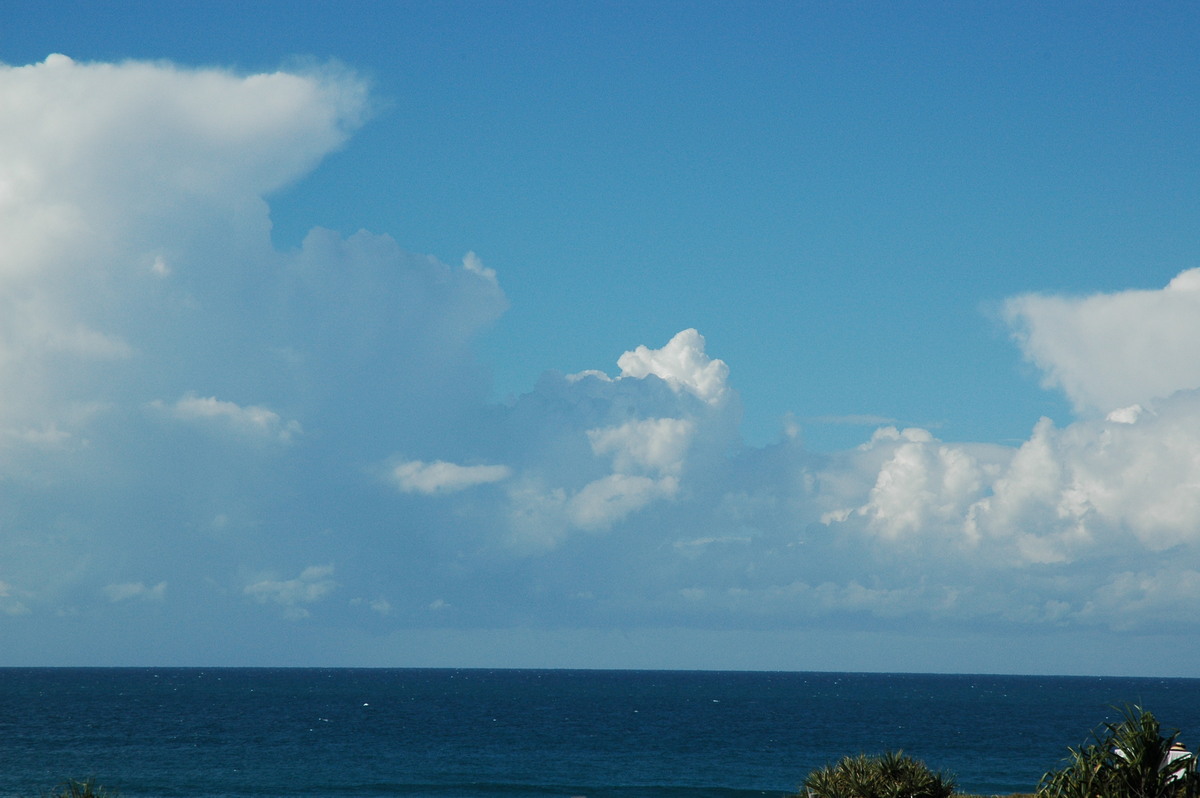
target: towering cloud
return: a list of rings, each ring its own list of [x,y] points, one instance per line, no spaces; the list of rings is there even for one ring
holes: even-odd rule
[[[479,408],[488,386],[470,351],[471,339],[506,307],[494,274],[472,253],[458,267],[404,252],[387,236],[313,230],[295,253],[273,250],[266,194],[300,178],[358,126],[369,109],[364,83],[340,68],[248,75],[158,63],[84,64],[56,54],[39,64],[0,69],[0,300],[0,598],[10,613],[72,613],[95,593],[124,599],[160,571],[195,575],[171,580],[185,596],[197,577],[234,596],[242,572],[303,567],[292,536],[326,512],[313,510],[341,478],[373,484],[368,472],[391,450],[448,438],[466,406]],[[160,586],[138,592],[172,602]],[[262,586],[245,597],[283,596]]]
[[[243,76],[215,70],[183,70],[159,63],[82,64],[54,54],[38,65],[0,68],[0,208],[0,382],[6,386],[0,406],[0,428],[78,430],[80,420],[109,403],[127,398],[119,385],[145,385],[168,359],[208,351],[222,357],[245,343],[227,326],[233,317],[231,298],[254,288],[259,276],[279,266],[268,242],[269,218],[262,195],[297,179],[356,128],[366,109],[364,85],[352,76],[332,72],[305,76],[283,73]]]

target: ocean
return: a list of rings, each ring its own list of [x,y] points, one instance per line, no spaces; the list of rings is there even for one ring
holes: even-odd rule
[[[783,796],[794,791],[810,770],[849,754],[901,750],[957,777],[960,791],[987,794],[1027,793],[1101,722],[1119,718],[1115,707],[1140,703],[1194,750],[1200,742],[1200,679],[1164,679],[902,674],[427,669],[46,669],[0,668],[0,797],[40,798],[66,778],[90,778],[125,797],[258,798],[265,796],[312,796],[316,798],[649,798]]]

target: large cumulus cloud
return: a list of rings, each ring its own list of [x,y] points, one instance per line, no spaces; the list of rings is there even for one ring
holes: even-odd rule
[[[0,68],[0,114],[7,120],[0,134],[0,227],[5,235],[0,264],[0,379],[6,387],[0,406],[0,428],[55,428],[68,432],[99,403],[117,400],[128,373],[147,380],[156,372],[147,363],[183,355],[191,338],[191,353],[220,352],[239,346],[228,299],[256,287],[260,274],[276,266],[269,247],[269,218],[263,195],[301,176],[331,149],[340,145],[366,112],[365,88],[357,79],[333,72],[303,76],[284,73],[240,76],[217,70],[183,70],[157,63],[81,64],[56,54],[33,66]]]
[[[7,608],[71,614],[104,584],[170,584],[167,605],[182,581],[208,580],[219,596],[240,595],[251,573],[308,566],[296,544],[313,512],[318,485],[336,494],[340,473],[361,480],[392,449],[441,439],[466,406],[477,407],[488,394],[486,378],[470,352],[470,342],[507,304],[493,274],[471,253],[456,267],[404,251],[388,236],[313,230],[293,253],[273,250],[266,194],[300,178],[358,126],[368,111],[366,84],[340,67],[251,75],[158,63],[86,64],[56,55],[37,65],[0,68],[0,276],[0,571]]]
[[[1025,355],[1043,371],[1046,386],[1062,389],[1080,411],[1107,413],[1116,409],[1168,396],[1178,390],[1200,389],[1200,361],[1193,346],[1200,334],[1200,268],[1182,271],[1161,290],[1132,290],[1080,297],[1032,294],[1015,297],[1005,303],[1004,312]]]

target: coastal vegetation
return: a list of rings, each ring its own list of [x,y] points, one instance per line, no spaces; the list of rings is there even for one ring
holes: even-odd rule
[[[951,775],[933,771],[922,762],[898,752],[889,752],[879,756],[858,755],[845,757],[833,764],[812,771],[804,781],[800,795],[809,798],[948,798],[954,793],[955,781]]]
[[[118,798],[117,793],[97,785],[92,778],[80,780],[71,779],[64,782],[51,794],[50,798]]]
[[[1197,772],[1197,757],[1180,744],[1177,731],[1164,735],[1154,715],[1138,706],[1124,708],[1121,720],[1101,726],[1089,744],[1069,749],[1062,768],[1044,774],[1033,795],[1009,796],[1009,798],[1200,798],[1200,776]],[[850,756],[809,773],[795,798],[950,798],[983,798],[956,794],[954,776],[932,770],[923,763],[896,751],[877,756]]]
[[[1150,712],[1135,706],[1124,709],[1122,721],[1104,724],[1094,735],[1094,741],[1071,751],[1063,768],[1046,774],[1038,785],[1039,798],[1196,798],[1200,793],[1196,756],[1178,742],[1178,732],[1162,735],[1158,721]]]

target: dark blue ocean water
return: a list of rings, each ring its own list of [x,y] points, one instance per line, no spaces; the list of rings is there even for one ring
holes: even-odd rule
[[[1118,718],[1113,706],[1141,702],[1194,749],[1200,742],[1200,680],[1055,677],[702,672],[269,669],[0,669],[0,795],[37,798],[66,777],[91,777],[126,796],[377,798],[547,797],[638,798],[781,796],[795,789],[809,770],[848,754],[901,750],[957,775],[961,790],[990,794],[1031,791],[1044,771],[1053,768],[1101,722]]]

